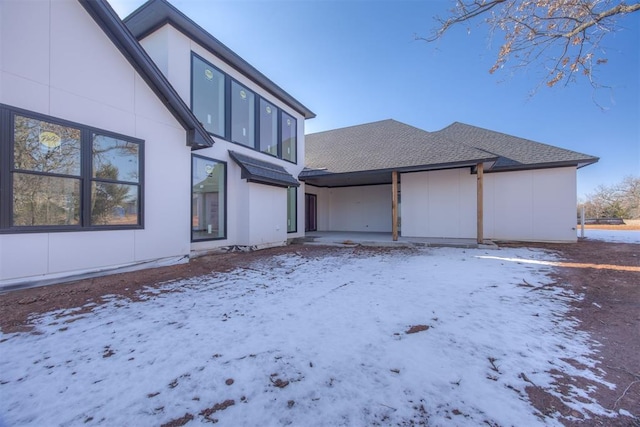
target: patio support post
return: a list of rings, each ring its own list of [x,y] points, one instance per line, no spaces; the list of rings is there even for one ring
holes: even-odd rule
[[[478,163],[477,166],[477,244],[483,244],[483,180],[483,163]]]
[[[392,171],[392,237],[393,241],[398,241],[398,171]]]

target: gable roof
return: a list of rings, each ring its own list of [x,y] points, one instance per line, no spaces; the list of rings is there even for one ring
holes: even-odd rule
[[[315,114],[301,103],[243,59],[229,48],[165,0],[149,0],[124,19],[124,23],[139,41],[159,28],[168,23],[239,71],[260,86],[304,116],[305,119],[315,118]]]
[[[241,178],[245,179],[249,182],[254,182],[281,187],[297,187],[301,184],[281,166],[229,150],[229,156],[241,167]]]
[[[144,80],[160,100],[173,115],[187,132],[187,145],[197,148],[213,146],[213,140],[165,77],[137,40],[127,28],[106,0],[78,0],[79,2]]]
[[[504,170],[529,169],[543,167],[571,166],[582,167],[597,162],[599,158],[588,155],[550,145],[489,130],[461,123],[456,122],[441,130],[432,134],[498,155],[499,157],[492,169],[493,171]]]

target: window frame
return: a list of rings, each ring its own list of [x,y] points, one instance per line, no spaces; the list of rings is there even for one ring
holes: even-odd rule
[[[256,115],[261,97],[245,85],[235,79],[230,78],[229,91],[229,104],[228,115],[230,120],[229,139],[232,143],[255,150],[259,147],[259,120]],[[249,95],[253,96],[253,106],[249,108],[248,113],[250,117],[253,116],[253,123],[249,123],[249,128],[253,130],[253,144],[250,145],[234,140],[233,130],[234,126],[234,113],[233,115],[234,98],[233,94],[234,85],[241,90],[248,92],[247,99]]]
[[[190,242],[195,243],[228,239],[228,229],[227,225],[228,215],[228,166],[227,162],[213,158],[193,153],[191,156],[190,179],[190,188],[189,193],[191,198],[190,205],[190,215],[189,219],[190,223],[189,227],[190,231]],[[224,172],[223,176],[224,182],[224,208],[223,212],[224,216],[223,221],[223,236],[221,237],[204,238],[200,239],[194,239],[193,227],[192,223],[193,219],[193,184],[194,162],[195,157],[203,160],[210,161],[224,165]]]
[[[192,51],[191,53],[190,72],[190,108],[195,117],[194,106],[194,59],[197,59],[204,63],[223,76],[223,98],[224,112],[222,122],[223,129],[221,134],[209,131],[204,123],[202,124],[204,129],[211,135],[230,140],[231,127],[230,114],[230,100],[229,93],[231,89],[231,85],[227,74],[201,56]]]
[[[281,155],[280,157],[281,159],[297,165],[298,155],[298,144],[297,123],[297,119],[291,115],[283,111],[282,110],[280,117],[280,123],[279,144]],[[284,149],[284,141],[283,122],[285,118],[293,120],[294,131],[293,135],[295,139],[295,142],[293,146],[295,151],[293,156],[293,160],[285,158]]]
[[[232,77],[195,52],[191,50],[190,93],[190,108],[193,113],[194,99],[194,58],[196,58],[223,75],[225,80],[224,87],[224,103],[225,108],[224,117],[224,134],[217,134],[207,131],[212,136],[224,139],[226,141],[281,160],[294,164],[298,164],[299,157],[298,152],[299,139],[297,134],[298,128],[298,118],[293,114],[279,107],[272,101],[262,96],[255,91],[249,88],[248,85]],[[233,116],[232,111],[232,83],[237,84],[249,92],[254,96],[254,115],[253,119],[254,139],[253,145],[246,145],[240,142],[235,142],[232,137]],[[277,123],[277,156],[261,150],[260,119],[260,104],[262,100],[274,107],[278,118]],[[293,120],[296,129],[295,136],[296,141],[295,146],[295,159],[291,160],[283,157],[282,136],[282,116],[285,115]]]
[[[280,124],[280,114],[281,110],[271,102],[262,97],[258,97],[258,107],[257,128],[256,132],[257,136],[257,149],[262,153],[276,158],[280,158],[280,144],[279,140]],[[272,153],[263,149],[262,144],[262,111],[263,113],[262,104],[263,102],[267,104],[267,107],[272,107],[276,110],[272,112],[275,123],[275,154]]]
[[[98,231],[144,229],[145,169],[144,140],[67,120],[7,105],[0,103],[0,234]],[[48,177],[72,177],[65,174],[31,171],[15,168],[14,148],[15,144],[15,116],[20,116],[80,130],[80,174],[76,177],[80,182],[79,224],[65,225],[13,225],[14,196],[13,192],[14,174],[22,173]],[[98,179],[92,176],[93,166],[93,134],[101,135],[121,140],[138,145],[138,169],[139,179],[137,183],[126,182],[127,185],[138,185],[138,224],[98,225],[91,224],[91,187],[93,182],[104,182],[109,180]]]
[[[287,188],[287,222],[289,222],[289,208],[290,204],[289,195],[292,194],[293,196],[293,210],[291,218],[294,222],[293,229],[290,230],[290,225],[291,224],[287,223],[287,233],[289,234],[293,233],[297,233],[298,227],[298,187],[292,186]]]

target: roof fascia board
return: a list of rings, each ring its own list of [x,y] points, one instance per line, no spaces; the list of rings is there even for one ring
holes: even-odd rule
[[[572,161],[554,162],[544,163],[528,164],[517,166],[494,167],[494,168],[490,170],[484,172],[493,173],[508,172],[528,170],[545,169],[568,167],[575,167],[578,169],[595,163],[599,161],[599,158],[593,158],[593,159],[581,161]]]
[[[424,165],[390,168],[381,169],[335,173],[327,171],[326,173],[311,175],[305,178],[304,169],[299,178],[302,182],[307,178],[319,178],[325,176],[333,176],[331,177],[342,176],[346,177],[353,176],[374,174],[389,173],[396,171],[402,173],[419,172],[436,170],[453,169],[471,167],[475,167],[478,163],[493,164],[497,160],[497,157],[492,158],[488,158],[459,162],[446,163],[430,165]],[[310,169],[311,172],[318,170]]]
[[[213,146],[213,140],[178,94],[140,44],[123,23],[108,3],[103,0],[77,0],[79,2],[102,30],[139,74],[160,100],[173,115],[187,132],[187,145],[200,148]]]
[[[170,24],[179,31],[237,70],[274,96],[284,102],[307,119],[317,117],[314,113],[237,54],[168,2],[164,0],[150,0],[124,19],[124,23],[139,41],[166,24]],[[155,10],[146,10],[153,7],[159,8]],[[148,12],[148,16],[143,15]]]

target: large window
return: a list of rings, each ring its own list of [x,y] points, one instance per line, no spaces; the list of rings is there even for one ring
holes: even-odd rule
[[[143,142],[138,140],[37,114],[0,106],[0,114],[5,125],[0,131],[1,144],[0,171],[0,230],[5,231],[67,231],[80,228],[138,228],[142,226],[141,209],[142,187],[141,179]]]
[[[287,190],[287,232],[291,233],[297,231],[297,187],[289,187]]]
[[[192,72],[191,103],[193,112],[209,133],[231,141],[294,163],[297,163],[297,123],[296,119],[219,70],[196,54],[192,52]]]
[[[278,156],[278,109],[274,106],[261,98],[260,103],[260,124],[259,122],[260,133],[259,137],[260,141],[260,151],[270,154],[274,156]]]
[[[225,137],[226,133],[225,118],[225,75],[198,57],[194,55],[192,57],[192,111],[208,132],[220,136]]]
[[[192,155],[192,241],[221,239],[226,237],[226,163],[194,155]]]
[[[282,115],[281,135],[282,147],[282,158],[291,162],[296,163],[297,159],[297,152],[296,148],[297,140],[297,130],[296,121],[294,118],[283,112]]]
[[[231,85],[231,118],[232,124],[231,137],[232,141],[254,148],[255,146],[255,94],[234,81]]]

